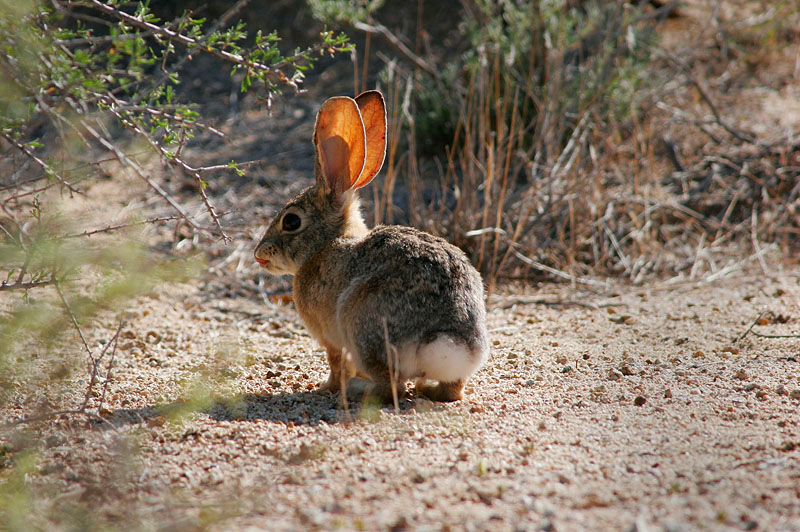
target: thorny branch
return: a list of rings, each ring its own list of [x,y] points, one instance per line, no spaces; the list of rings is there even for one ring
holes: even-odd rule
[[[8,291],[18,289],[25,290],[53,284],[53,280],[45,280],[41,281],[36,281],[24,282],[18,281],[14,283],[10,284],[5,281],[0,282],[0,291]]]
[[[188,36],[143,20],[96,0],[88,0],[90,4],[107,14],[122,20],[131,25],[149,31],[154,34],[182,44],[188,47],[201,50],[249,70],[263,71],[281,83],[289,86],[297,91],[301,91],[297,82],[284,74],[282,69],[293,64],[298,60],[305,56],[322,50],[328,46],[324,43],[315,44],[309,48],[272,65],[267,65],[247,58],[241,55],[229,52],[205,45],[200,41]]]
[[[83,194],[80,190],[76,189],[73,185],[65,180],[46,162],[40,158],[28,147],[18,141],[4,131],[0,129],[0,137],[3,138],[42,168],[46,175],[51,176],[73,193],[78,194]]]

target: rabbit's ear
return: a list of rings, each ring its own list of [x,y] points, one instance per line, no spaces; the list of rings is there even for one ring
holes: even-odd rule
[[[317,116],[314,135],[314,140],[317,156],[317,184],[340,195],[350,189],[360,176],[364,167],[366,154],[366,141],[364,125],[356,102],[350,97],[334,97],[327,100],[320,109]]]
[[[379,172],[384,162],[386,151],[387,123],[384,99],[380,92],[373,90],[361,93],[355,100],[360,110],[366,133],[366,160],[364,168],[360,176],[352,187],[356,189],[367,185]]]

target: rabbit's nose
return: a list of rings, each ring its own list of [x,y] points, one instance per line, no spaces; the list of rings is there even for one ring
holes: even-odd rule
[[[266,266],[269,262],[268,258],[263,257],[261,252],[263,251],[262,246],[258,246],[254,251],[254,257],[256,261],[256,262],[262,266]]]

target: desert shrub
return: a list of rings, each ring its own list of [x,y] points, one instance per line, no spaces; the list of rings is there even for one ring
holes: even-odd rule
[[[178,241],[228,240],[230,232],[206,191],[208,176],[215,172],[240,173],[235,160],[204,168],[191,162],[187,145],[195,135],[224,136],[205,122],[181,85],[184,64],[201,56],[212,58],[221,75],[232,75],[243,91],[254,92],[267,105],[284,90],[298,90],[307,71],[320,58],[350,49],[345,36],[325,32],[307,48],[285,53],[278,48],[278,33],[248,33],[243,23],[231,20],[244,3],[239,1],[217,21],[206,21],[187,12],[171,21],[159,20],[145,2],[0,0],[0,321],[0,410],[5,411],[4,424],[17,406],[34,415],[27,421],[46,420],[65,413],[103,423],[103,400],[123,324],[133,298],[157,291],[160,284],[196,277],[204,259],[190,245],[158,250],[149,247],[144,232],[170,223]],[[9,530],[67,528],[72,518],[76,529],[109,529],[104,523],[91,521],[81,506],[70,514],[36,499],[26,479],[38,473],[33,465],[41,441],[13,422],[0,428],[0,528]],[[164,183],[164,173],[192,182],[196,197],[174,195]],[[161,204],[160,215],[145,216],[137,204]],[[95,212],[105,206],[96,200],[98,194],[109,194],[109,213]],[[110,204],[129,204],[122,214]]]
[[[404,75],[384,75],[382,82],[407,84],[410,76],[407,110],[394,118],[404,123],[408,166],[404,173],[417,184],[407,186],[408,198],[403,198],[410,222],[445,236],[471,252],[476,263],[491,277],[512,271],[512,253],[517,250],[547,249],[546,262],[562,267],[569,261],[582,261],[587,257],[577,257],[578,218],[592,209],[583,202],[592,184],[583,177],[595,131],[611,124],[629,128],[632,113],[641,107],[647,83],[648,53],[654,36],[650,25],[639,21],[641,10],[622,2],[586,2],[579,8],[555,1],[501,2],[485,0],[464,3],[458,38],[458,54],[448,53],[427,60],[442,67]],[[317,14],[328,19],[351,21],[353,14],[338,19],[332,14],[340,3],[330,3]],[[367,19],[358,28],[377,27],[376,12],[365,15]]]
[[[84,0],[68,2],[0,1],[0,279],[0,406],[37,402],[83,414],[100,413],[101,394],[93,394],[109,373],[120,329],[131,298],[154,291],[164,280],[177,281],[195,276],[202,261],[197,253],[153,253],[142,237],[142,230],[170,222],[183,240],[230,238],[206,190],[209,172],[240,172],[235,161],[224,161],[210,168],[193,165],[183,150],[198,132],[221,137],[221,132],[203,122],[197,106],[186,100],[180,86],[183,64],[201,55],[216,58],[221,72],[240,81],[242,91],[254,91],[267,104],[285,89],[298,90],[306,72],[319,58],[350,49],[345,36],[324,32],[312,46],[285,54],[279,49],[277,33],[248,34],[243,23],[230,23],[241,2],[212,25],[188,12],[170,22],[158,19],[144,2]],[[107,190],[120,204],[141,200],[162,204],[167,214],[147,219],[139,208],[125,208],[123,217],[86,211],[85,195]],[[193,181],[197,200],[178,199],[162,184],[164,171]],[[82,380],[88,388],[84,394],[71,386],[54,386],[65,379]],[[111,331],[111,337],[98,337],[98,330]]]
[[[712,183],[714,207],[700,208],[700,196],[686,194],[687,175],[707,176],[711,162],[693,158],[699,169],[673,165],[671,141],[663,130],[663,111],[685,96],[683,86],[694,87],[691,56],[678,60],[659,45],[656,28],[676,7],[670,4],[656,9],[647,2],[538,0],[514,2],[480,0],[461,2],[460,21],[449,34],[427,35],[426,29],[436,22],[421,15],[416,41],[429,44],[412,49],[396,44],[413,40],[398,33],[410,25],[389,29],[379,22],[386,8],[361,11],[341,7],[351,3],[318,1],[317,16],[383,37],[401,53],[391,57],[379,81],[401,102],[392,118],[401,137],[375,205],[376,221],[411,223],[446,237],[468,251],[489,280],[545,275],[575,281],[590,273],[620,275],[638,282],[652,274],[680,274],[692,267],[704,240],[747,241],[752,237],[741,225],[758,211],[773,213],[757,219],[757,230],[768,240],[785,232],[780,224],[798,225],[781,193],[790,193],[788,203],[795,202],[789,159],[769,179],[747,179],[740,185],[753,193],[734,195],[734,178]],[[713,119],[693,122],[682,134],[689,137],[717,128],[724,134],[713,138],[722,149],[736,149],[736,167],[764,156],[760,141],[728,126],[706,96]],[[731,22],[718,32],[736,43],[744,25]],[[771,36],[786,34],[764,20],[748,26],[745,36],[762,27]],[[708,64],[725,70],[725,58]],[[723,215],[732,201],[740,210]],[[758,207],[750,199],[770,197]],[[770,158],[788,146],[783,141]],[[781,16],[776,7],[768,21]],[[741,151],[742,142],[754,149]]]

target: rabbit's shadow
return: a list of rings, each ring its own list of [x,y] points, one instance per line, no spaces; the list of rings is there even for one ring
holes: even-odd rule
[[[338,394],[334,394],[317,391],[300,391],[296,392],[253,394],[246,394],[216,401],[212,406],[204,411],[215,421],[242,421],[263,420],[287,424],[292,423],[296,425],[317,425],[322,422],[332,424],[343,420],[346,412],[343,408]],[[351,411],[361,406],[351,404]]]
[[[344,408],[339,394],[319,391],[298,391],[292,392],[235,395],[214,398],[211,404],[195,405],[180,400],[167,403],[161,403],[135,409],[118,409],[113,411],[108,421],[117,426],[122,425],[144,423],[150,426],[159,425],[169,419],[174,419],[190,413],[202,413],[217,421],[245,421],[264,420],[284,424],[305,425],[333,424],[361,419],[373,419],[380,416],[379,410],[393,409],[392,405],[384,405],[376,402],[371,398],[352,397],[349,392],[348,409]],[[415,402],[408,398],[404,398],[399,401],[399,412],[406,412],[414,406]]]

